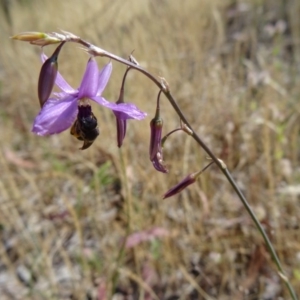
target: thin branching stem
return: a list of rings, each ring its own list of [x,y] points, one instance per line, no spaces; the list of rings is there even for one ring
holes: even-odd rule
[[[274,248],[263,227],[257,218],[251,207],[227,168],[224,162],[216,157],[212,151],[195,132],[176,102],[168,87],[164,78],[160,78],[153,75],[143,68],[135,63],[108,52],[78,37],[70,37],[67,41],[81,44],[87,52],[94,56],[106,57],[123,64],[142,73],[152,81],[165,95],[181,120],[188,128],[192,137],[198,144],[209,156],[222,172],[231,185],[246,209],[265,242],[273,260],[278,270],[278,273],[280,277],[285,283],[293,300],[297,300],[298,299],[288,278],[285,273]]]
[[[126,65],[140,72],[146,76],[155,84],[161,89],[180,118],[188,127],[192,133],[191,135],[198,144],[209,156],[218,167],[225,176],[242,202],[247,211],[264,240],[270,253],[272,258],[275,263],[278,270],[279,275],[286,285],[293,300],[297,300],[298,299],[296,294],[284,271],[279,259],[273,246],[269,238],[262,225],[257,218],[251,207],[227,168],[223,161],[217,158],[212,151],[194,131],[192,127],[189,123],[185,116],[177,104],[169,89],[167,89],[162,81],[158,79],[146,70],[138,65],[135,64],[127,60],[110,53],[102,50],[103,51],[97,55],[100,56],[107,57],[111,59]],[[89,43],[85,41],[81,40],[80,43],[88,48],[95,47]],[[97,56],[96,50],[93,54]]]
[[[180,128],[177,128],[168,133],[161,139],[161,144],[163,148],[164,144],[169,136],[178,131],[182,131],[182,130],[181,126]]]
[[[275,263],[278,270],[280,276],[285,283],[293,300],[297,300],[298,299],[291,284],[286,276],[277,254],[269,238],[262,225],[257,218],[251,207],[227,168],[223,161],[217,158],[212,151],[194,131],[172,95],[169,90],[166,90],[162,83],[157,78],[141,67],[134,64],[122,58],[107,52],[100,56],[105,56],[131,67],[142,73],[155,83],[162,91],[165,95],[181,120],[187,125],[192,132],[191,136],[198,144],[209,156],[218,167],[225,176],[242,202],[247,211],[264,240],[270,253],[272,258]]]

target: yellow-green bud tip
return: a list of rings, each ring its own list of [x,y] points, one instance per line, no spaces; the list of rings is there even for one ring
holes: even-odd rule
[[[51,33],[33,32],[23,32],[18,34],[11,37],[11,39],[13,39],[28,42],[35,45],[44,46],[51,44],[56,44],[61,42],[66,41],[66,37],[64,35],[56,33],[55,32]]]
[[[38,40],[43,39],[47,37],[47,34],[40,32],[24,32],[17,34],[11,37],[11,39],[13,39],[23,41],[32,42]]]

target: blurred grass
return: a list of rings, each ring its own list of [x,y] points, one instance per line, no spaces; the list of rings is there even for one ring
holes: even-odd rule
[[[56,136],[41,138],[30,133],[32,122],[39,109],[36,90],[40,65],[38,48],[8,39],[11,35],[23,31],[54,31],[60,28],[73,32],[115,54],[126,57],[134,50],[134,57],[152,72],[166,78],[180,106],[201,136],[227,164],[269,234],[296,291],[300,293],[299,177],[299,110],[297,105],[300,93],[299,83],[299,1],[196,1],[147,0],[111,1],[31,1],[24,3],[10,1],[10,20],[0,17],[1,46],[0,57],[0,118],[1,134],[0,157],[0,218],[1,222],[0,267],[0,289],[3,299],[98,299],[106,292],[109,300],[112,273],[117,268],[121,268],[116,293],[122,300],[131,295],[134,299],[152,299],[146,285],[161,299],[234,299],[270,299],[289,298],[271,261],[261,238],[228,184],[215,168],[208,170],[197,183],[179,195],[163,201],[162,194],[187,174],[204,167],[206,156],[185,134],[178,133],[168,139],[164,153],[171,172],[167,175],[157,173],[148,158],[149,123],[155,111],[157,89],[138,73],[130,72],[125,88],[127,101],[133,102],[150,115],[143,123],[129,121],[127,138],[121,152],[117,148],[114,116],[107,110],[95,107],[102,134],[89,150],[79,151],[80,143],[66,132]],[[72,44],[65,46],[59,58],[59,70],[73,87],[78,86],[88,57]],[[116,262],[128,223],[128,210],[130,214],[130,228],[133,233],[161,226],[169,231],[169,236],[153,239],[126,250],[117,267]],[[114,63],[114,71],[104,96],[111,101],[116,101],[125,67]],[[163,98],[161,107],[165,134],[179,125],[179,120]],[[98,58],[99,67],[108,61]],[[48,47],[45,51],[49,54],[55,48]]]

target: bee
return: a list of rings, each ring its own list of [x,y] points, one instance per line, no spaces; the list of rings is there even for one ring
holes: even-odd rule
[[[70,134],[74,136],[79,140],[83,141],[84,142],[82,148],[79,149],[83,150],[89,148],[93,143],[99,134],[99,131],[97,119],[93,113],[92,114],[91,107],[89,106],[80,106],[78,107],[79,111],[77,117],[77,118],[71,128],[70,133]]]

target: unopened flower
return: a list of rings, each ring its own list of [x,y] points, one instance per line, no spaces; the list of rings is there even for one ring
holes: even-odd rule
[[[16,40],[30,42],[30,44],[33,44],[41,46],[46,46],[46,45],[59,43],[66,40],[65,36],[64,35],[53,32],[54,33],[33,32],[22,32],[11,37],[11,38]]]
[[[166,173],[168,172],[164,163],[162,150],[161,141],[163,122],[162,118],[160,116],[159,98],[161,93],[161,90],[158,95],[157,102],[156,112],[155,117],[151,120],[150,125],[151,132],[150,139],[149,155],[155,169],[161,172]]]
[[[122,119],[122,117],[121,113],[117,112],[114,112],[114,113],[116,117],[117,136],[117,144],[119,148],[122,146],[124,138],[125,138],[127,126],[127,121],[126,119]]]
[[[122,113],[116,112],[114,112],[114,113],[116,117],[117,137],[117,144],[119,148],[122,146],[124,138],[125,138],[127,126],[127,120],[122,117]],[[124,100],[124,90],[125,82],[128,72],[130,69],[130,67],[128,67],[124,74],[121,87],[120,92],[119,98],[116,103],[117,104],[125,103]]]
[[[173,187],[166,192],[163,197],[163,199],[170,197],[180,192],[188,186],[192,184],[196,181],[197,176],[197,173],[192,173],[187,176],[181,181]]]
[[[119,148],[122,146],[124,138],[125,138],[127,126],[127,120],[122,118],[122,114],[118,112],[114,112],[116,118],[117,136],[117,144]],[[122,84],[118,101],[117,100],[116,104],[120,105],[118,104],[124,103],[124,85],[126,76],[128,71],[126,71],[124,75]]]
[[[38,96],[41,108],[44,104],[48,99],[51,93],[56,80],[58,65],[57,61],[59,53],[61,49],[65,42],[62,42],[56,49],[52,55],[52,56],[47,59],[43,64],[40,72],[38,84]]]
[[[26,41],[30,42],[45,38],[47,37],[47,34],[42,32],[23,32],[18,34],[17,34],[11,37],[13,39],[22,41]]]
[[[55,94],[57,98],[49,98],[44,105],[34,121],[32,131],[41,136],[59,133],[72,126],[78,113],[78,106],[90,106],[91,100],[116,112],[120,113],[122,119],[135,119],[140,120],[145,118],[146,114],[138,109],[134,104],[128,103],[117,104],[108,102],[101,95],[110,77],[112,69],[111,61],[99,72],[97,64],[94,58],[90,58],[87,65],[82,81],[78,89],[73,89],[58,72],[55,82],[55,84],[63,91]],[[44,55],[42,55],[43,62],[48,58]]]
[[[166,192],[163,197],[163,199],[167,198],[179,193],[184,189],[195,182],[200,175],[209,167],[215,162],[211,162],[205,167],[201,170],[197,172],[190,174],[187,176],[177,184]]]

